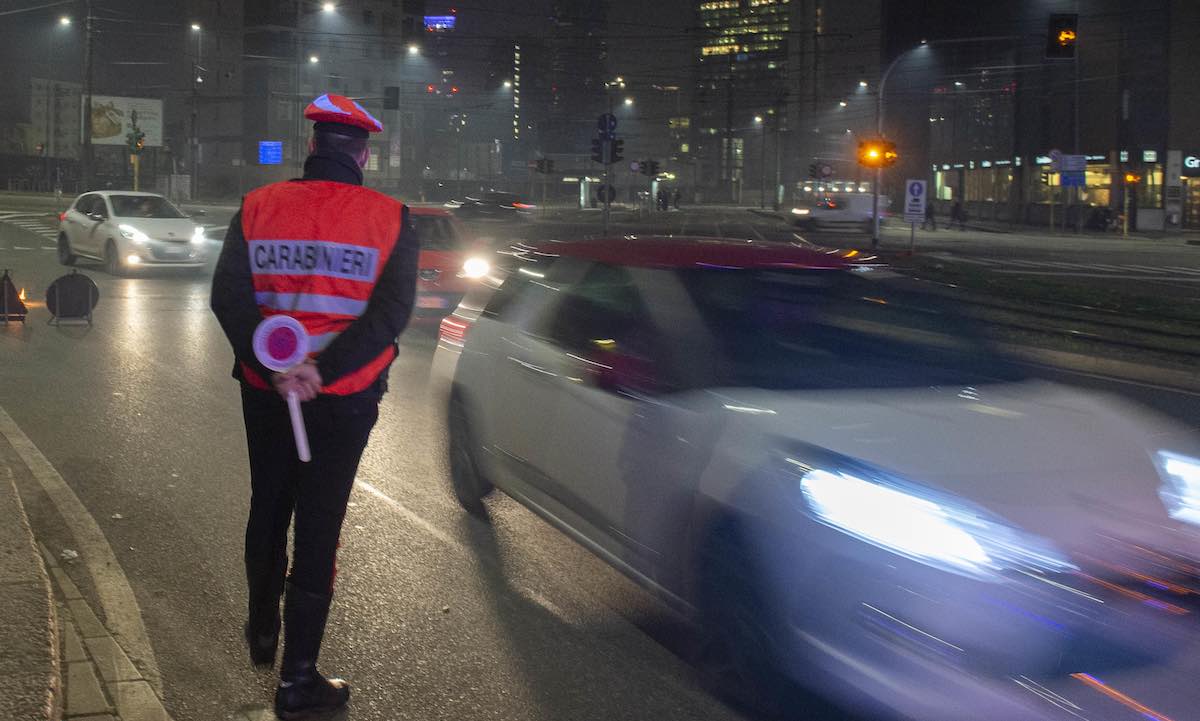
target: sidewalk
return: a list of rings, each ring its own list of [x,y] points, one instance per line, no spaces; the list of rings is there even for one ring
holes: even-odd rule
[[[87,547],[74,543],[79,550],[50,549],[36,540],[17,487],[26,491],[34,473],[6,435],[0,433],[0,517],[7,520],[0,524],[0,679],[0,719],[8,721],[171,721],[153,684],[130,659],[110,628],[115,622],[97,612],[72,579],[87,576]]]
[[[0,718],[13,721],[52,721],[60,716],[61,678],[57,649],[59,640],[49,580],[16,488],[13,469],[0,457],[0,520],[0,574],[0,650]]]

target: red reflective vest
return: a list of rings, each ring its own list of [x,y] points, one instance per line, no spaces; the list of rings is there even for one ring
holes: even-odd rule
[[[397,242],[401,229],[402,203],[377,192],[357,185],[328,181],[286,181],[258,188],[246,196],[242,209],[242,229],[248,248],[256,301],[263,316],[287,314],[302,322],[309,335],[309,357],[315,357],[364,312],[381,271]],[[395,358],[395,349],[390,347],[373,360],[322,388],[322,394],[347,395],[368,389]],[[268,382],[243,363],[242,371],[248,385],[269,390]]]

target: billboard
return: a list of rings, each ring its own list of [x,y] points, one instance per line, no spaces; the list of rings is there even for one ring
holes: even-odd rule
[[[126,136],[132,129],[133,112],[136,112],[137,127],[145,134],[145,147],[159,147],[163,146],[162,133],[162,100],[156,99],[138,98],[92,95],[91,125],[92,141],[93,145],[123,145],[127,143]]]
[[[452,15],[434,16],[426,15],[424,19],[425,28],[427,32],[443,32],[455,30],[456,25],[456,16]]]

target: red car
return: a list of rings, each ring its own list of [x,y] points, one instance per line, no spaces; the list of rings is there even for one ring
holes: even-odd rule
[[[441,317],[450,313],[458,304],[474,280],[484,277],[490,272],[489,254],[473,236],[464,224],[443,208],[410,207],[409,214],[421,243],[416,302],[414,317]]]

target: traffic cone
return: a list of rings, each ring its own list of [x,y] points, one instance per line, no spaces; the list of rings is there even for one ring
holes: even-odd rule
[[[13,321],[24,321],[27,314],[27,308],[21,298],[18,290],[10,277],[9,271],[5,269],[0,277],[0,321],[6,322]]]

